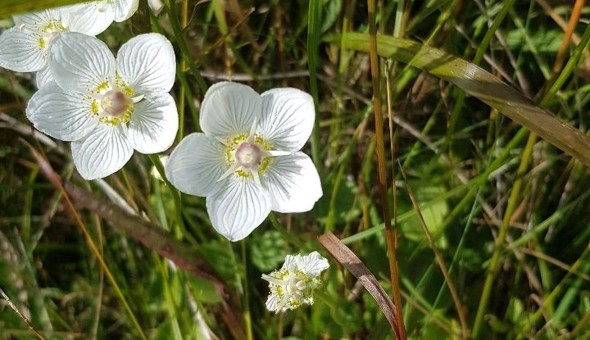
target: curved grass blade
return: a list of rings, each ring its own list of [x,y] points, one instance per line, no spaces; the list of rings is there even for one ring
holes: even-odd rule
[[[465,60],[435,48],[428,47],[412,41],[385,36],[377,36],[378,52],[380,56],[407,63],[428,72],[433,75],[449,81],[485,103],[496,109],[514,121],[534,132],[547,141],[580,161],[590,168],[590,138],[549,112],[540,108],[519,92],[485,70]],[[365,52],[369,50],[369,34],[355,33],[346,33],[342,40],[344,48]]]
[[[0,3],[0,17],[6,17],[10,15],[18,14],[43,10],[43,9],[69,5],[86,1],[87,0],[40,0],[34,1],[12,0],[2,0]]]

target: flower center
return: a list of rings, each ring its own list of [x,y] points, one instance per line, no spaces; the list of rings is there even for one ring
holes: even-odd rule
[[[120,116],[127,111],[130,102],[128,98],[122,91],[116,90],[108,90],[103,96],[101,100],[101,106],[103,110],[112,116],[116,117]]]
[[[251,179],[260,185],[260,176],[262,176],[272,161],[272,153],[270,144],[256,132],[256,121],[254,121],[249,133],[241,133],[224,139],[220,138],[217,139],[225,146],[225,157],[227,162],[228,168],[226,172],[222,174],[218,181],[220,181],[232,174],[247,179]]]
[[[257,144],[253,143],[244,142],[240,144],[235,153],[235,157],[238,163],[243,167],[249,169],[255,169],[260,165],[262,157],[262,152],[260,148]]]
[[[49,48],[48,47],[50,43],[58,34],[66,31],[65,27],[63,26],[61,22],[55,19],[53,19],[48,22],[40,27],[37,34],[38,38],[38,44],[41,49]]]

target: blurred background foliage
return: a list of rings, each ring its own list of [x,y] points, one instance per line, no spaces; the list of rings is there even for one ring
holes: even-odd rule
[[[23,112],[35,88],[33,75],[0,71],[0,288],[47,339],[208,339],[240,337],[306,339],[382,339],[395,338],[377,303],[360,287],[353,276],[332,260],[314,305],[283,314],[270,314],[264,306],[269,287],[259,276],[280,266],[285,255],[322,249],[316,237],[329,230],[337,235],[360,257],[388,292],[392,291],[383,226],[382,203],[378,193],[371,77],[367,49],[344,40],[345,32],[368,33],[367,2],[342,0],[244,1],[231,0],[150,2],[140,0],[140,10],[128,21],[114,24],[99,37],[114,50],[133,36],[148,31],[162,32],[173,42],[179,63],[174,92],[182,119],[178,138],[198,130],[198,109],[207,85],[226,79],[247,83],[260,92],[274,87],[289,86],[312,92],[318,108],[318,126],[306,151],[312,155],[322,175],[324,195],[312,212],[304,214],[274,214],[243,242],[231,244],[211,229],[202,198],[182,195],[182,209],[175,202],[175,192],[151,174],[155,160],[136,153],[123,170],[101,181],[84,182],[74,170],[67,143],[51,140],[33,131]],[[389,205],[397,207],[399,286],[403,300],[403,317],[409,339],[452,339],[465,337],[459,314],[477,339],[564,338],[590,338],[590,179],[588,167],[542,139],[532,139],[527,130],[452,83],[394,58],[380,58],[383,112],[392,114],[393,127],[386,123],[387,169],[396,168],[396,200],[389,185]],[[379,1],[376,22],[381,34],[415,41],[421,46],[434,47],[482,67],[584,134],[589,125],[590,61],[585,45],[590,7],[584,6],[570,41],[564,33],[573,11],[573,1],[547,0],[513,1],[475,0]],[[123,301],[110,283],[64,202],[64,194],[45,178],[28,145],[42,153],[62,179],[91,191],[95,197],[113,200],[166,231],[168,238],[181,241],[212,270],[224,289],[206,279],[194,277],[119,230],[116,223],[81,208],[78,213],[123,293]],[[34,338],[21,318],[0,300],[0,339]],[[460,302],[459,310],[453,300],[432,248],[440,253]],[[10,1],[2,1],[0,27],[12,27]],[[552,67],[566,38],[563,72]],[[419,210],[434,242],[430,243],[416,214]],[[574,143],[571,148],[581,154],[590,152]],[[411,187],[418,204],[411,202],[406,188]],[[37,1],[38,6],[55,5],[59,1]],[[139,329],[123,305],[128,303]],[[570,135],[552,135],[568,143]],[[451,66],[444,70],[467,76]],[[561,74],[554,92],[547,91]],[[395,145],[395,157],[389,154],[389,145]],[[490,86],[488,96],[498,96]]]

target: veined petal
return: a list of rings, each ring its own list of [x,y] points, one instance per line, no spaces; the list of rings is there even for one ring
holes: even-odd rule
[[[262,114],[259,122],[261,135],[269,141],[275,150],[288,151],[299,151],[309,138],[313,128],[315,117],[315,112],[313,100],[309,94],[294,88],[277,88],[265,92],[261,95],[263,103]]]
[[[50,9],[45,9],[40,11],[23,14],[14,16],[13,20],[15,24],[15,27],[25,26],[30,29],[34,29],[35,30],[48,23],[54,20],[61,23],[63,18],[62,16],[69,11],[70,6],[61,7]]]
[[[96,38],[79,33],[71,32],[67,32],[61,34],[53,40],[50,51],[49,65],[56,81],[58,85],[64,89],[78,92],[93,90],[100,85],[107,81],[111,80],[115,74],[115,61],[113,56],[106,44]]]
[[[114,8],[114,19],[116,22],[120,22],[124,21],[128,19],[136,12],[138,8],[139,0],[115,0],[112,5]]]
[[[279,299],[278,294],[274,293],[273,295],[272,291],[269,295],[265,304],[267,309],[272,312],[279,312],[278,307],[279,309],[279,304],[280,300]],[[282,311],[282,310],[283,309],[279,310]]]
[[[81,139],[87,135],[95,128],[98,123],[98,119],[93,116],[91,109],[91,103],[80,94],[66,93],[54,83],[48,84],[35,93],[29,101],[26,110],[27,117],[39,131],[58,139],[66,141],[73,141]]]
[[[295,260],[298,269],[307,275],[311,277],[315,277],[319,276],[321,272],[329,268],[329,264],[326,258],[322,256],[316,251],[315,251],[305,256],[295,256],[294,260]]]
[[[105,31],[111,24],[114,18],[114,12],[105,1],[92,1],[91,2],[68,6],[72,10],[64,16],[64,23],[69,31],[82,33],[88,35],[95,36]]]
[[[144,94],[158,92],[169,92],[174,84],[176,68],[176,64],[174,52],[171,44],[165,37],[157,33],[148,33],[139,35],[131,39],[120,48],[117,57],[117,71],[123,80],[139,94]]]
[[[246,237],[257,227],[261,224],[271,211],[271,202],[270,197],[266,191],[253,180],[236,176],[230,176],[221,182],[221,188],[213,194],[207,197],[206,204],[210,219],[213,226],[217,231],[231,241],[238,241]]]
[[[0,36],[0,67],[19,72],[34,72],[44,68],[47,64],[47,50],[38,36],[32,31],[26,29],[20,30],[17,26],[3,32]]]
[[[188,194],[199,196],[206,196],[216,191],[220,184],[218,181],[222,174],[226,171],[227,167],[225,160],[225,149],[223,145],[216,140],[201,133],[192,133],[184,138],[170,155],[165,168],[166,176],[171,183],[180,191]]]
[[[39,89],[54,81],[54,78],[48,65],[42,69],[38,71],[35,75],[35,80],[37,88]]]
[[[317,171],[313,163],[309,157],[301,152],[297,152],[291,155],[276,157],[272,158],[272,162],[264,174],[260,179],[262,184],[269,192],[272,198],[273,205],[271,210],[285,213],[302,212],[308,211],[312,209],[315,203],[323,194],[320,179]]]
[[[131,157],[133,153],[133,149],[128,142],[121,125],[98,124],[92,132],[82,140],[71,143],[72,154],[77,170],[84,179],[89,180],[101,178],[105,177],[121,169]]]
[[[225,138],[241,133],[249,133],[255,119],[259,119],[262,107],[262,101],[260,95],[248,86],[242,84],[230,82],[221,82],[212,85],[206,93],[202,102],[200,116],[200,124],[203,131],[210,136]]]
[[[145,154],[151,154],[164,151],[171,146],[178,130],[178,112],[173,98],[168,93],[163,94],[146,98],[136,104],[128,126],[128,134],[129,140],[134,149]]]

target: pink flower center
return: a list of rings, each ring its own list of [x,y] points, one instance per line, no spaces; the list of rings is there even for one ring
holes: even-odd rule
[[[123,92],[116,90],[110,90],[104,94],[101,103],[102,108],[109,114],[116,117],[121,115],[126,112],[129,103],[129,99],[127,97]]]
[[[255,168],[260,165],[261,160],[262,156],[262,152],[259,146],[252,143],[245,142],[240,144],[235,153],[235,157],[239,164],[243,167],[249,169]]]

